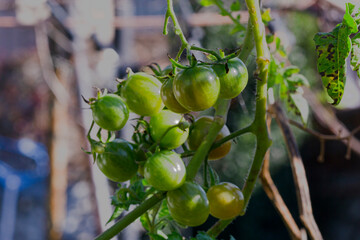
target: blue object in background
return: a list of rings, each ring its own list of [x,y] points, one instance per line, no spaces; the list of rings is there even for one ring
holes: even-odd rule
[[[0,221],[0,239],[5,240],[12,240],[14,235],[17,207],[18,197],[20,192],[34,184],[43,180],[49,175],[49,158],[46,150],[44,146],[29,139],[24,138],[19,140],[10,139],[8,138],[0,137],[0,183],[4,189],[4,192],[2,201]]]

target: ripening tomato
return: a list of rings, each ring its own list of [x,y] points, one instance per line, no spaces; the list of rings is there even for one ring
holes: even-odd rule
[[[209,203],[205,191],[198,184],[186,181],[181,187],[171,191],[167,191],[167,203],[169,211],[174,220],[179,223],[186,226],[198,226],[204,223],[207,219],[209,215]]]
[[[128,142],[122,139],[117,139],[105,144],[105,151],[97,156],[96,162],[99,168],[104,174],[106,176],[111,180],[117,182],[121,182],[126,181],[132,178],[136,174],[138,169],[138,165],[136,162],[136,157],[133,146]]]
[[[161,88],[161,97],[163,102],[168,109],[176,113],[186,113],[190,111],[186,109],[182,106],[180,104],[176,99],[174,95],[173,88],[173,80],[172,78],[168,78],[163,84]]]
[[[172,151],[165,150],[165,151],[156,152],[150,157],[146,161],[144,167],[144,176],[147,181],[151,185],[155,188],[162,191],[167,191],[175,189],[181,186],[185,182],[186,170],[185,166],[179,154]]]
[[[248,80],[248,73],[247,69],[245,65],[239,58],[234,58],[229,60],[227,64],[228,66],[228,72],[226,72],[225,64],[218,65],[214,65],[213,68],[220,80],[220,91],[219,98],[228,99],[233,98],[237,96],[243,91],[247,84]]]
[[[191,111],[201,111],[209,108],[213,106],[217,101],[220,90],[220,83],[219,79],[215,73],[211,68],[203,66],[195,66],[190,68],[182,70],[178,73],[176,75],[173,81],[173,90],[175,98],[179,102],[181,106]]]
[[[195,121],[195,122],[192,126],[188,139],[188,143],[190,150],[196,150],[200,145],[201,144],[208,133],[211,125],[213,121],[213,117],[207,116],[203,116]],[[215,160],[220,159],[224,157],[230,152],[231,148],[231,141],[228,141],[223,144],[217,148],[210,151],[208,158],[210,160]],[[221,139],[230,134],[229,130],[225,124],[217,136],[215,141],[217,141]]]
[[[139,115],[144,116],[152,116],[156,114],[162,110],[164,106],[160,96],[161,82],[157,78],[145,73],[139,72],[130,74],[128,78],[125,82],[121,90],[121,95],[125,100],[130,110]]]
[[[207,193],[207,197],[209,202],[210,210],[210,214],[215,217],[224,220],[231,219],[237,217],[242,211],[244,207],[244,197],[242,192],[236,185],[227,182],[223,182],[213,186],[209,189]]]
[[[129,117],[129,111],[127,106],[120,96],[113,94],[107,94],[100,97],[93,102],[90,102],[90,107],[92,110],[92,114],[93,118],[97,125],[104,129],[111,131],[116,131],[122,129],[126,123]]]
[[[185,120],[182,115],[173,112],[169,110],[162,110],[161,112],[151,117],[149,124],[150,126],[150,134],[154,141],[156,142],[160,141],[160,146],[167,149],[174,149],[182,145],[186,140],[188,136],[189,130],[187,129],[183,130],[178,127],[173,127],[182,121],[186,121]]]

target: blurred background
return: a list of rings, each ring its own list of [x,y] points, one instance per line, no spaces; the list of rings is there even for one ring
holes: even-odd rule
[[[116,90],[116,78],[124,77],[127,66],[137,71],[154,62],[164,67],[169,64],[167,54],[174,56],[180,47],[178,38],[173,34],[171,24],[169,36],[161,35],[167,0],[0,0],[0,240],[21,239],[92,239],[113,223],[105,224],[112,214],[110,198],[114,191],[114,183],[110,183],[99,171],[90,158],[81,150],[88,148],[85,136],[92,120],[88,105],[81,100],[81,94],[86,98],[95,97],[96,88],[108,88],[111,92]],[[336,24],[342,21],[346,1],[338,0],[262,0],[263,7],[270,7],[273,20],[271,26],[281,40],[288,53],[289,62],[300,67],[302,73],[309,81],[317,103],[332,116],[330,120],[312,113],[308,127],[326,134],[334,134],[334,123],[351,130],[360,125],[360,81],[355,74],[349,74],[344,99],[338,108],[329,107],[324,96],[320,78],[316,69],[316,59],[313,35],[320,31],[331,31]],[[341,141],[326,141],[323,162],[318,161],[320,144],[317,138],[293,128],[301,151],[308,179],[315,218],[325,239],[360,239],[360,145],[357,139],[353,139],[353,148],[349,159],[345,159],[347,148]],[[216,8],[204,8],[194,0],[175,1],[175,10],[189,42],[210,49],[235,49],[244,37],[240,34],[230,35],[231,20],[216,13]],[[235,220],[219,238],[226,239],[231,235],[238,239],[290,239],[286,228],[259,183],[253,195],[246,215]],[[272,125],[271,171],[274,181],[298,224],[300,224],[293,179],[285,145],[277,125]],[[222,181],[230,181],[242,187],[253,155],[255,139],[248,135],[243,135],[237,140],[227,158],[211,163],[218,172]],[[234,101],[231,107],[227,124],[231,132],[251,123],[254,111],[255,80],[251,78],[239,101]],[[146,239],[139,222],[135,222],[119,235],[117,239]],[[255,69],[253,53],[247,63],[250,74]],[[205,225],[193,230],[205,230],[216,221],[210,217]],[[127,138],[133,128],[129,125],[119,134]],[[244,16],[240,21],[245,24],[247,20]],[[247,10],[242,1],[242,9]],[[234,2],[225,0],[226,4]]]

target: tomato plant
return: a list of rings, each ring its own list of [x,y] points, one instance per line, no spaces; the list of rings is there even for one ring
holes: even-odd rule
[[[167,192],[167,196],[166,198],[168,206],[170,213],[174,220],[183,225],[188,226],[197,226],[203,224],[207,219],[209,215],[209,203],[205,191],[198,184],[190,182],[185,182],[180,188]]]
[[[210,127],[213,122],[213,118],[209,116],[204,116],[196,120],[196,122],[192,125],[188,141],[189,148],[192,150],[196,150],[204,140],[207,135],[209,132]],[[215,160],[220,159],[224,157],[230,152],[231,148],[231,143],[232,142],[228,141],[223,144],[215,149],[211,150],[208,156],[209,160]],[[217,141],[221,139],[230,134],[230,133],[226,125],[224,125],[220,132],[218,134],[216,138]]]
[[[210,213],[213,216],[220,219],[231,219],[236,217],[240,214],[243,209],[244,205],[244,197],[240,189],[235,185],[231,183],[227,182],[223,182],[213,186],[207,191],[207,196],[209,201]]]
[[[121,89],[121,95],[125,100],[130,110],[139,115],[144,116],[152,116],[156,114],[162,110],[164,106],[160,95],[161,83],[158,79],[151,75],[142,72],[134,73],[130,72],[128,78],[124,83]]]
[[[214,69],[216,73],[220,80],[220,91],[219,98],[228,99],[233,98],[237,96],[243,91],[247,84],[248,80],[248,73],[247,69],[245,65],[239,58],[234,58],[229,60],[226,64],[222,64],[214,65],[213,69]]]
[[[164,151],[155,153],[150,157],[146,160],[144,167],[144,176],[148,183],[158,190],[167,191],[175,189],[181,186],[184,182],[186,173],[185,166],[181,158],[177,153],[170,151]]]
[[[173,112],[169,110],[162,110],[161,112],[151,117],[149,125],[150,127],[150,134],[153,139],[158,142],[161,147],[168,149],[174,149],[182,145],[186,141],[189,132],[188,129],[182,129],[177,125],[182,121],[186,122],[182,115]]]
[[[92,114],[93,118],[97,125],[98,125],[102,128],[107,130],[114,131],[122,129],[126,123],[129,117],[129,111],[124,101],[118,96],[114,94],[107,94],[103,96],[99,96],[96,100],[90,101],[90,106],[92,110]]]
[[[175,75],[173,82],[173,89],[174,95],[177,101],[185,108],[191,111],[201,111],[209,108],[213,106],[217,100],[220,90],[220,84],[219,79],[215,73],[211,68],[203,66],[195,66],[190,68],[182,70]]]
[[[136,156],[134,153],[134,149],[132,145],[128,142],[124,140],[120,139],[116,139],[112,141],[105,144],[105,149],[103,153],[99,154],[96,159],[96,162],[99,168],[104,174],[106,176],[111,180],[117,182],[122,182],[130,179],[137,173],[138,169],[138,164],[134,161],[136,161]]]
[[[176,99],[173,90],[173,79],[171,78],[167,79],[167,81],[166,79],[161,88],[161,97],[163,101],[163,102],[168,109],[176,113],[186,113],[190,111],[188,110],[181,105]]]

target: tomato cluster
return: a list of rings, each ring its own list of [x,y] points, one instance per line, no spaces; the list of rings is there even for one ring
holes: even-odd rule
[[[156,71],[156,76],[143,72],[133,73],[130,69],[127,79],[119,82],[117,93],[99,93],[97,98],[89,99],[94,121],[88,135],[92,153],[99,168],[111,181],[122,182],[135,178],[144,178],[148,185],[156,190],[167,191],[166,202],[172,218],[181,225],[190,226],[195,226],[203,224],[210,214],[220,219],[230,219],[239,215],[243,207],[243,197],[240,189],[233,184],[227,183],[214,184],[206,191],[191,179],[186,179],[186,167],[180,155],[175,150],[182,146],[186,152],[196,151],[204,140],[214,120],[212,116],[205,116],[195,119],[190,113],[205,110],[215,105],[218,98],[229,99],[233,98],[240,94],[247,84],[248,74],[245,65],[238,59],[230,59],[224,63],[218,62],[211,64],[195,64],[180,70],[171,66],[161,71]],[[113,137],[113,132],[122,129],[128,121],[130,111],[141,116],[135,121],[132,142]],[[208,160],[216,160],[225,157],[231,149],[231,140],[208,152]],[[98,140],[94,140],[89,136],[95,122],[99,128]],[[216,141],[220,140],[230,134],[229,130],[225,125],[217,136]],[[99,137],[102,129],[109,131],[109,138],[105,141]]]

